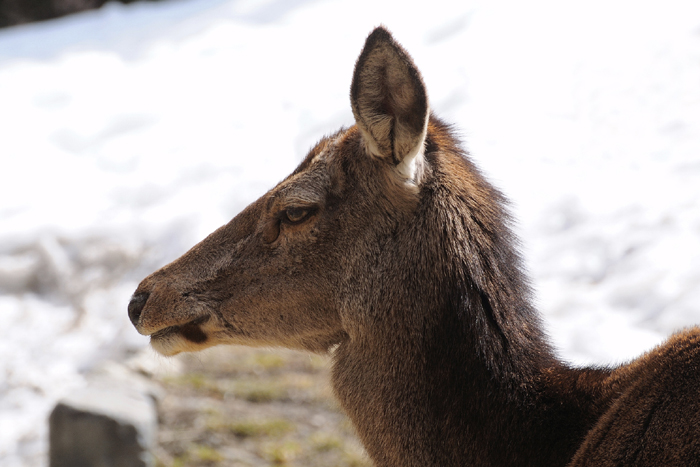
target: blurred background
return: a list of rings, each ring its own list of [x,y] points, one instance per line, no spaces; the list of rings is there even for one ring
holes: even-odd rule
[[[163,0],[156,2],[113,3],[56,19],[0,28],[0,410],[0,465],[46,465],[47,417],[56,400],[85,384],[85,375],[106,360],[120,361],[147,347],[148,339],[135,333],[125,313],[129,297],[142,277],[177,257],[287,175],[319,138],[353,122],[348,95],[354,63],[370,30],[383,23],[410,52],[425,78],[433,112],[454,124],[478,166],[511,199],[522,249],[549,333],[565,359],[576,364],[606,365],[626,361],[662,341],[670,332],[700,322],[700,3],[695,0],[553,2],[484,1],[378,2],[371,0]],[[0,16],[5,25],[19,21],[15,2],[3,0],[0,5],[15,16]]]

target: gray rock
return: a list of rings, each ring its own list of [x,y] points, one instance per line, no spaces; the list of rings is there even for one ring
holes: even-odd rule
[[[77,391],[59,402],[51,414],[49,420],[49,449],[50,467],[146,467],[154,464],[150,453],[156,440],[157,426],[157,416],[153,397],[136,384],[130,386],[124,378],[111,378],[103,377],[96,381],[92,381],[85,389]]]

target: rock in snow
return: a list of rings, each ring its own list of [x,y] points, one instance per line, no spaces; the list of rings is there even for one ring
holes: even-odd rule
[[[160,392],[148,380],[123,366],[112,363],[102,366],[99,372],[93,373],[87,386],[63,397],[54,408],[49,418],[49,467],[103,466],[108,467],[147,467],[153,465],[152,451],[157,437],[157,421],[156,400]]]

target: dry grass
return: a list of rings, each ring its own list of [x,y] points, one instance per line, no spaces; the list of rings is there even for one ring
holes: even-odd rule
[[[329,384],[328,363],[326,358],[285,350],[267,350],[238,347],[219,347],[203,353],[180,356],[184,369],[182,373],[157,377],[165,392],[159,408],[160,430],[156,465],[164,467],[199,466],[247,466],[362,467],[371,465],[354,433],[350,423],[334,401]]]

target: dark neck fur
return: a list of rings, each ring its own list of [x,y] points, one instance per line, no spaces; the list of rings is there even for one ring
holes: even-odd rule
[[[416,251],[383,251],[397,258],[410,258],[415,263],[401,265],[401,273],[378,288],[385,301],[375,301],[373,315],[382,317],[361,340],[344,342],[335,352],[334,383],[337,394],[377,465],[565,466],[605,405],[596,389],[608,371],[569,369],[555,358],[543,332],[539,317],[530,304],[530,291],[521,268],[502,195],[487,183],[460,150],[444,124],[432,118],[425,158],[430,168],[423,185],[415,223],[398,234],[406,237],[392,245]]]

